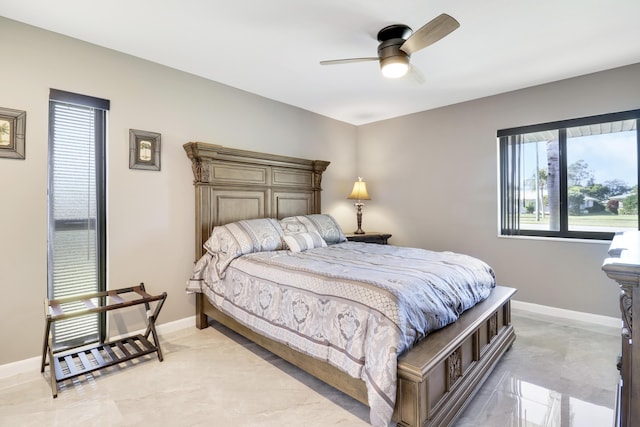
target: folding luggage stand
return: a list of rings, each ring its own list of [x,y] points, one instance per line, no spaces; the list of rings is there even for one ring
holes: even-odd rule
[[[43,373],[46,365],[50,365],[52,394],[55,399],[58,392],[58,382],[131,360],[152,353],[156,352],[160,363],[163,359],[155,326],[155,322],[167,296],[166,291],[159,295],[153,296],[147,293],[143,283],[138,286],[51,300],[45,299],[45,314],[46,322],[41,367]],[[144,334],[129,335],[119,339],[108,342],[101,342],[88,346],[76,347],[55,353],[52,347],[51,328],[52,324],[57,321],[134,306],[145,303],[147,314],[147,327]],[[151,302],[156,302],[155,309],[151,313]],[[78,309],[78,301],[84,305],[85,309]],[[99,299],[97,306],[91,299]],[[152,343],[149,338],[150,333],[153,337]]]

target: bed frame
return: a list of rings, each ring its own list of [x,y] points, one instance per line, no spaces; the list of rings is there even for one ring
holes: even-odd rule
[[[400,426],[421,427],[450,425],[460,414],[516,338],[511,320],[510,300],[516,289],[498,286],[487,299],[463,314],[457,322],[431,334],[398,359],[397,397],[394,418]],[[288,157],[234,149],[200,142],[191,142],[184,145],[187,156],[191,159],[194,178],[196,209],[196,231],[195,252],[197,260],[204,252],[203,246],[214,226],[238,220],[265,217],[281,218],[321,212],[321,178],[329,162]],[[363,381],[351,377],[329,364],[300,353],[284,344],[269,339],[244,326],[212,306],[203,294],[196,294],[196,326],[201,329],[206,328],[210,319],[219,322],[293,364],[367,405],[367,392]]]

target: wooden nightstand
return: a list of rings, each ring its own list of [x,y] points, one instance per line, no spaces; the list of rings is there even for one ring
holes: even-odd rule
[[[385,245],[388,243],[388,239],[393,235],[391,234],[375,232],[367,232],[364,234],[346,234],[346,236],[349,241],[358,242],[370,243],[381,244]]]

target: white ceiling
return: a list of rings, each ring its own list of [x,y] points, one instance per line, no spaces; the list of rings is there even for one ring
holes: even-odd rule
[[[0,15],[139,57],[342,121],[358,125],[548,82],[640,62],[640,0],[316,0],[117,0],[99,1],[77,0],[0,0]],[[383,78],[376,62],[320,66],[320,60],[376,56],[378,30],[387,25],[401,23],[416,29],[441,13],[448,13],[460,22],[460,28],[435,44],[412,55],[411,62],[423,75],[424,83],[420,84],[410,76],[395,81]]]

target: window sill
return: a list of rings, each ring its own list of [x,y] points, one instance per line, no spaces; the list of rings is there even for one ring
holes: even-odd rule
[[[504,239],[527,240],[550,241],[558,242],[575,243],[588,243],[603,244],[610,245],[612,240],[583,239],[581,238],[568,238],[554,237],[532,236],[519,235],[507,236],[498,234],[498,238]]]

